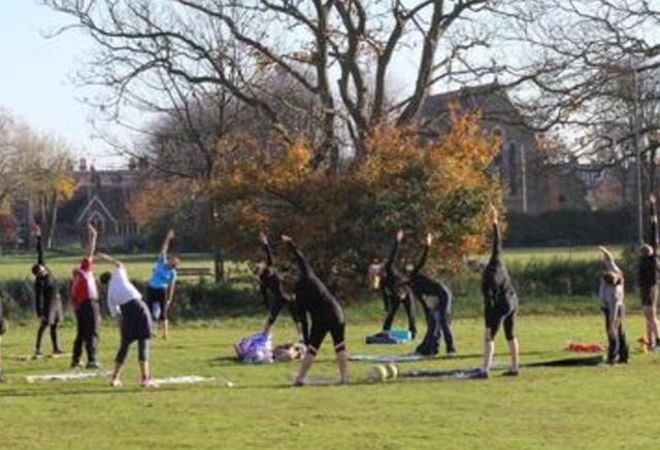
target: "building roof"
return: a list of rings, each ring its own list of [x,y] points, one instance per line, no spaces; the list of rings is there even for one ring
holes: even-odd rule
[[[77,190],[73,198],[63,203],[59,212],[61,222],[77,226],[88,214],[89,210],[94,209],[100,209],[108,219],[116,223],[127,222],[133,222],[134,220],[128,208],[129,196],[129,191],[126,187],[106,186],[102,185],[99,187],[95,187],[88,190],[84,187]]]
[[[483,121],[501,125],[517,126],[528,128],[526,122],[510,99],[505,89],[496,82],[489,84],[471,87],[464,87],[458,90],[432,95],[426,98],[421,107],[419,115],[422,119],[433,124],[444,122],[448,116],[450,103],[456,102],[461,111],[472,111],[479,110],[482,114]]]

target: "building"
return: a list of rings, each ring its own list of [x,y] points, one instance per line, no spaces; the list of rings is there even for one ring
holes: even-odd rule
[[[492,170],[501,180],[506,190],[506,203],[509,211],[525,213],[539,213],[544,211],[560,209],[586,209],[587,205],[584,199],[584,191],[578,178],[569,171],[555,169],[545,164],[544,158],[539,154],[536,135],[512,102],[505,89],[496,83],[479,86],[463,88],[455,91],[429,96],[423,104],[420,111],[420,120],[425,136],[436,138],[442,134],[449,124],[450,107],[453,103],[463,113],[478,111],[482,118],[482,126],[485,132],[500,137],[501,151],[495,158]]]
[[[83,242],[86,224],[91,222],[99,232],[99,245],[107,248],[120,247],[127,250],[142,244],[143,239],[139,234],[139,227],[129,208],[134,191],[144,172],[134,165],[124,170],[96,170],[93,166],[88,169],[84,159],[72,174],[77,184],[74,196],[60,204],[57,214],[57,227],[54,239],[55,245],[60,246]],[[20,236],[28,237],[28,224],[35,221],[37,214],[27,199],[15,196],[13,210]]]

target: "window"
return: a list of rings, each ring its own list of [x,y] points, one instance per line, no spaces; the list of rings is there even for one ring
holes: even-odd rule
[[[507,160],[509,176],[509,186],[511,195],[516,195],[518,191],[519,187],[518,178],[519,177],[518,170],[518,160],[517,156],[518,150],[516,144],[512,142],[509,144],[507,152]]]

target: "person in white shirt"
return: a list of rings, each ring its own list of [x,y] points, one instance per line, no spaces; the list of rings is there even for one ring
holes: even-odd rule
[[[606,270],[602,275],[598,291],[598,296],[601,302],[601,308],[605,316],[605,321],[608,338],[608,351],[607,364],[613,364],[616,362],[621,363],[628,363],[629,351],[623,326],[625,314],[624,292],[624,281],[623,272],[616,264],[611,254],[606,248],[601,246],[599,249],[603,253]]]
[[[112,273],[106,272],[101,275],[101,284],[107,287],[107,301],[111,316],[120,316],[121,343],[115,359],[115,366],[109,384],[113,387],[121,386],[120,374],[128,353],[129,348],[133,341],[138,341],[138,360],[141,373],[141,386],[146,387],[155,387],[149,368],[149,351],[152,328],[151,315],[139,292],[130,281],[124,265],[105,254],[99,253],[98,256],[101,260],[116,265]]]

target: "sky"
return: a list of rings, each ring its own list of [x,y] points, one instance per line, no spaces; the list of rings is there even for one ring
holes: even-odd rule
[[[77,70],[81,69],[93,48],[90,38],[75,30],[70,30],[53,38],[46,38],[47,34],[66,24],[69,19],[34,0],[0,0],[0,53],[2,60],[0,67],[0,109],[8,110],[12,116],[25,123],[38,132],[59,136],[69,143],[76,158],[84,157],[97,167],[115,168],[125,164],[125,158],[117,155],[115,151],[96,135],[90,120],[94,117],[93,110],[82,99],[96,97],[93,88],[78,86],[74,78]],[[401,75],[392,80],[396,84],[412,82],[408,71],[398,70]],[[113,133],[120,134],[125,130],[116,127]]]
[[[123,161],[112,153],[110,149],[99,139],[94,137],[94,130],[89,120],[92,116],[90,108],[81,101],[89,93],[74,82],[73,77],[84,61],[91,48],[89,41],[76,32],[69,32],[52,39],[45,38],[44,34],[53,30],[64,23],[63,17],[34,0],[0,0],[0,53],[2,60],[0,67],[0,108],[6,109],[16,118],[24,122],[36,131],[61,137],[70,144],[76,157],[85,157],[98,166],[115,166]]]

